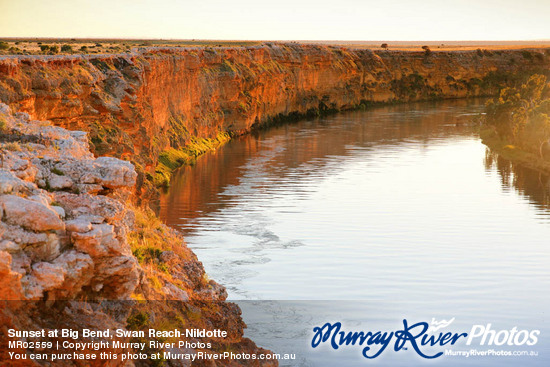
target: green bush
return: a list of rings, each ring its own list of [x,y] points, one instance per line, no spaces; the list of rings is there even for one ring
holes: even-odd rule
[[[62,52],[72,52],[73,50],[71,45],[66,44],[62,46],[61,49]]]
[[[39,46],[41,51],[44,52],[48,51],[51,48],[47,45],[41,45]]]
[[[1,41],[0,42],[0,50],[5,50],[9,48],[9,46],[7,42]]]

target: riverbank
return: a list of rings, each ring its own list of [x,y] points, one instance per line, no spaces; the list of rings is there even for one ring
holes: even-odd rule
[[[489,127],[485,127],[481,129],[479,134],[482,141],[488,148],[495,152],[501,157],[515,163],[517,163],[523,166],[546,174],[550,174],[550,162],[541,158],[540,156],[523,150],[515,145],[509,144],[505,141],[502,140],[494,129]]]
[[[48,120],[61,127],[89,132],[91,147],[95,155],[108,155],[128,160],[136,166],[138,177],[134,196],[137,201],[148,202],[154,197],[155,185],[167,182],[166,171],[159,163],[160,156],[178,156],[173,151],[184,152],[190,144],[208,139],[215,140],[222,134],[238,135],[275,121],[301,116],[353,109],[373,103],[401,102],[494,95],[501,86],[513,83],[529,73],[548,71],[548,49],[438,52],[416,52],[357,49],[338,46],[266,43],[248,47],[139,48],[124,54],[41,56],[4,56],[0,58],[0,99],[16,110],[29,113],[34,118]]]

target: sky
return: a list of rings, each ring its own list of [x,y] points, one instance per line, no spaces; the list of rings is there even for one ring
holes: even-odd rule
[[[331,0],[278,0],[274,1],[244,0],[0,0],[0,37],[114,38],[254,40],[439,40],[550,40],[550,0]]]

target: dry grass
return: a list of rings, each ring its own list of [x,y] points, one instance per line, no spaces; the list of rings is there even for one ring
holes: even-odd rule
[[[263,45],[265,41],[227,40],[149,40],[127,39],[63,39],[41,38],[9,38],[0,40],[5,43],[0,51],[0,55],[19,54],[30,54],[34,55],[45,54],[105,54],[129,52],[133,47],[226,47]],[[530,48],[550,48],[550,41],[519,41],[515,42],[497,41],[461,41],[443,42],[431,41],[427,42],[419,41],[415,42],[393,41],[380,42],[370,41],[291,41],[294,43],[339,46],[350,48],[381,50],[381,43],[388,43],[388,50],[401,51],[423,51],[422,47],[426,45],[433,51],[468,51],[480,49],[492,51],[497,50],[512,50]],[[57,47],[57,52],[51,50],[51,46]],[[48,50],[42,50],[40,46],[47,46]],[[69,51],[67,46],[71,47]]]
[[[120,39],[50,39],[52,38],[38,39],[9,38],[11,39],[0,39],[0,42],[4,42],[4,46],[0,51],[0,55],[8,55],[19,54],[23,55],[84,54],[105,54],[129,52],[132,48],[139,47],[217,47],[250,46],[257,45],[263,43],[258,41],[228,41],[206,40],[142,40]]]
[[[449,42],[441,41],[422,41],[408,42],[404,41],[384,42],[364,41],[366,42],[356,41],[333,41],[329,42],[321,41],[314,41],[311,43],[362,49],[384,50],[381,47],[382,43],[388,43],[388,50],[399,51],[411,51],[416,52],[423,51],[422,46],[428,46],[433,51],[474,51],[479,49],[491,51],[500,50],[537,49],[543,49],[550,48],[550,41],[483,41],[453,41]]]

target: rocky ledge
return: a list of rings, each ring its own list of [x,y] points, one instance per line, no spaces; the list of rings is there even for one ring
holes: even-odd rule
[[[29,329],[66,327],[99,329],[114,328],[185,328],[194,327],[221,328],[229,332],[229,338],[211,340],[211,350],[245,351],[249,353],[269,353],[243,337],[244,324],[237,306],[227,302],[225,289],[207,277],[201,264],[187,247],[179,234],[160,223],[152,214],[132,206],[130,199],[137,176],[133,165],[126,161],[109,157],[94,158],[89,149],[87,133],[78,131],[69,131],[44,121],[32,120],[27,113],[13,113],[7,105],[0,104],[0,301],[0,325],[5,328]],[[5,360],[7,351],[0,348],[0,360]],[[3,335],[0,339],[0,345],[7,345]]]
[[[31,121],[27,113],[12,114],[7,105],[0,105],[0,117],[4,122],[4,141],[1,145],[0,192],[0,272],[11,281],[2,283],[0,299],[72,299],[84,294],[93,298],[127,298],[139,284],[139,267],[126,238],[133,225],[134,213],[108,194],[115,192],[121,198],[135,183],[137,176],[132,164],[115,158],[103,157],[95,159],[89,150],[86,134],[78,131],[73,132],[38,121]]]

